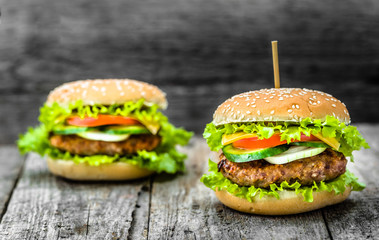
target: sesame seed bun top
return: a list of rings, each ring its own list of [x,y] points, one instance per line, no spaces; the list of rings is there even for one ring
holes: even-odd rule
[[[232,123],[248,122],[271,121],[298,122],[305,118],[310,118],[314,120],[318,119],[325,120],[327,115],[335,117],[341,122],[348,124],[350,123],[350,117],[345,105],[340,101],[329,94],[314,90],[295,88],[274,88],[270,89],[265,89],[247,92],[236,95],[230,98],[220,105],[215,112],[213,118],[213,123],[217,126]]]
[[[98,79],[94,80],[83,80],[66,83],[58,87],[51,91],[47,99],[47,103],[50,104],[56,102],[62,105],[67,105],[82,99],[84,105],[89,105],[100,104],[104,105],[119,104],[123,104],[129,101],[137,101],[141,99],[145,99],[145,104],[148,105],[156,104],[165,109],[167,106],[167,101],[165,95],[165,93],[155,86],[144,82],[128,79]]]

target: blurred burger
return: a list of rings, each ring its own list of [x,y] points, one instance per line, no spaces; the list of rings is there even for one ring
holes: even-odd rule
[[[49,95],[45,104],[40,110],[40,127],[30,128],[26,134],[20,137],[18,144],[19,148],[22,153],[33,151],[46,156],[49,169],[52,173],[69,179],[82,180],[125,180],[143,177],[156,172],[174,173],[184,170],[184,160],[186,156],[176,150],[175,146],[187,144],[192,134],[182,129],[175,128],[159,110],[168,107],[164,92],[150,84],[134,80],[106,79],[108,80],[89,80],[70,82],[56,88]]]
[[[346,169],[347,157],[353,158],[352,152],[363,147],[369,147],[355,127],[349,126],[350,122],[349,114],[345,106],[342,102],[328,94],[318,91],[295,88],[278,88],[247,92],[237,95],[227,100],[218,107],[213,116],[213,122],[207,125],[203,135],[212,151],[219,151],[219,160],[217,164],[209,160],[210,172],[202,177],[201,181],[208,187],[214,190],[219,200],[227,206],[239,211],[250,213],[269,215],[280,215],[300,213],[317,209],[340,202],[346,199],[352,190],[361,191],[365,186],[358,182],[356,177]]]

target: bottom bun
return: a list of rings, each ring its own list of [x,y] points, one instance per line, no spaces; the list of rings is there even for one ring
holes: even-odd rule
[[[313,192],[313,202],[304,202],[302,194],[297,194],[293,191],[287,191],[279,192],[280,199],[270,196],[265,196],[261,198],[258,196],[253,197],[252,202],[242,198],[237,197],[224,190],[218,191],[217,188],[215,192],[218,199],[225,205],[238,211],[255,214],[266,215],[286,215],[306,212],[318,209],[344,201],[349,195],[351,191],[351,187],[347,187],[343,194],[338,194],[336,195],[334,191],[330,192],[326,191],[317,192]]]
[[[47,162],[49,170],[54,174],[68,179],[77,180],[93,181],[100,180],[106,180],[110,181],[119,180],[128,180],[140,178],[145,177],[150,175],[155,172],[134,165],[123,162],[119,162],[107,164],[103,164],[99,166],[91,166],[85,163],[74,163],[73,161],[47,158]]]

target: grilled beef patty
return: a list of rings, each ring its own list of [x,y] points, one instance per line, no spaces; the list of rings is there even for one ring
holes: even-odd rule
[[[50,139],[51,145],[61,150],[69,152],[73,154],[84,155],[94,155],[98,154],[111,155],[119,154],[120,155],[131,154],[135,153],[139,150],[145,150],[150,151],[156,148],[160,144],[161,140],[160,136],[145,134],[141,134],[137,135],[132,135],[127,139],[123,141],[117,142],[110,142],[91,140],[85,139],[80,137],[76,135],[52,135]]]
[[[314,180],[317,182],[331,180],[339,176],[345,172],[347,161],[343,154],[328,148],[323,152],[315,156],[297,160],[286,164],[271,164],[264,160],[259,160],[242,163],[235,163],[227,160],[224,154],[220,154],[220,161],[218,164],[219,171],[227,178],[233,182],[241,186],[252,186],[266,188],[273,183],[281,184],[279,183],[286,181],[291,184],[297,181],[303,185],[312,185]]]

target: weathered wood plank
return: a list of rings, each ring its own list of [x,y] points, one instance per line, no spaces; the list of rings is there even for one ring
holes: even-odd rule
[[[66,238],[89,239],[125,239],[131,226],[132,214],[136,207],[139,193],[144,185],[148,184],[149,179],[120,183],[93,183],[73,182],[54,177],[48,171],[44,160],[34,154],[30,154],[27,159],[23,173],[15,189],[0,227],[0,238],[15,239],[59,239]]]
[[[308,213],[291,216],[279,217],[257,216],[240,213],[223,206],[216,198],[212,191],[199,182],[199,179],[206,170],[209,153],[209,149],[204,141],[200,139],[196,139],[194,145],[187,150],[189,155],[188,164],[188,172],[184,175],[178,175],[173,179],[167,176],[158,176],[153,183],[151,203],[151,209],[149,229],[149,239],[249,239],[253,238],[258,239],[287,239],[291,238],[306,239],[328,239],[329,235],[320,210]]]
[[[13,146],[0,146],[0,205],[0,223],[2,218],[7,207],[8,202],[19,176],[19,174],[22,168],[23,162],[23,157],[20,156],[16,147],[12,145]]]
[[[379,46],[377,42],[379,31],[378,1],[373,0],[317,1],[308,0],[298,1],[283,0],[276,4],[263,0],[206,0],[179,1],[175,0],[157,0],[134,1],[129,0],[95,1],[90,0],[66,1],[32,0],[0,0],[0,5],[4,6],[0,31],[0,113],[1,117],[0,132],[0,143],[11,143],[29,126],[35,124],[39,106],[50,90],[64,82],[91,78],[126,77],[138,79],[159,85],[168,92],[170,107],[167,114],[178,124],[200,133],[205,123],[209,121],[214,110],[222,101],[238,92],[262,88],[273,87],[272,68],[269,42],[274,39],[279,40],[280,68],[283,87],[304,87],[327,91],[346,103],[354,120],[361,122],[373,122],[379,120],[379,111],[375,111],[379,103],[376,96],[379,91],[378,79],[379,73]]]
[[[216,198],[213,192],[202,185],[198,180],[206,169],[207,161],[210,153],[205,141],[197,137],[192,141],[190,146],[183,149],[189,156],[186,173],[174,176],[160,175],[150,179],[124,183],[94,183],[72,182],[57,178],[48,173],[44,161],[35,154],[30,154],[27,160],[21,177],[14,191],[6,212],[0,225],[0,238],[9,239],[26,239],[30,238],[47,239],[57,238],[84,239],[110,239],[114,238],[129,239],[259,239],[267,238],[272,239],[294,238],[303,239],[325,239],[374,238],[378,235],[379,215],[378,186],[379,156],[378,139],[379,129],[378,125],[359,125],[360,130],[373,148],[356,153],[356,164],[349,167],[368,185],[363,192],[353,193],[349,199],[343,203],[317,211],[292,216],[276,217],[257,216],[240,213],[223,206]],[[18,153],[13,147],[13,154]]]
[[[133,240],[136,239],[140,240],[147,239],[149,227],[150,201],[151,203],[151,185],[154,178],[153,175],[150,179],[150,181],[146,181],[139,194],[138,200],[132,216],[133,219],[131,225],[128,236],[128,240],[129,239]]]
[[[379,234],[379,174],[379,147],[378,143],[379,129],[379,125],[365,124],[361,124],[357,127],[370,145],[372,149],[358,151],[354,153],[355,157],[355,163],[349,163],[347,167],[358,176],[360,180],[367,185],[366,189],[361,192],[353,192],[349,198],[344,202],[335,206],[326,208],[323,211],[327,225],[330,230],[333,239],[373,239],[378,238]]]

